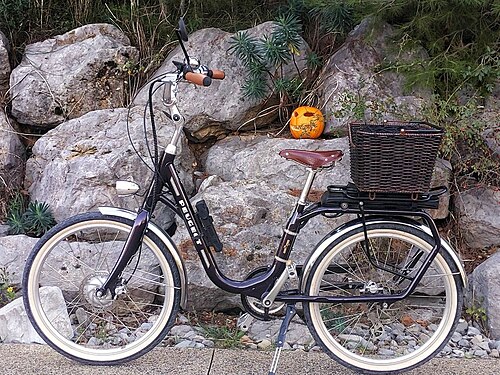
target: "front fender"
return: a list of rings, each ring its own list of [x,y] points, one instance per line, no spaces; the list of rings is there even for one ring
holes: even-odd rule
[[[301,285],[300,290],[304,292],[305,283],[312,269],[314,263],[328,246],[337,239],[352,230],[363,226],[362,219],[355,219],[342,225],[331,232],[320,241],[307,260],[303,268],[303,272],[301,280]],[[385,223],[395,223],[419,230],[431,236],[432,234],[430,228],[412,219],[404,217],[395,217],[391,218],[376,216],[366,218],[366,224]],[[465,270],[461,261],[457,253],[452,248],[448,242],[441,238],[441,248],[448,253],[459,271],[464,288],[467,286],[467,278]]]
[[[165,245],[174,260],[179,271],[181,284],[181,299],[180,304],[182,308],[186,308],[187,298],[187,276],[185,266],[180,254],[170,236],[150,220],[147,228],[153,232]],[[98,207],[99,211],[104,215],[122,217],[131,220],[135,220],[137,213],[129,210],[115,207]]]

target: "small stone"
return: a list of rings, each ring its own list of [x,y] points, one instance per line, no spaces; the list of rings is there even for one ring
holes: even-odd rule
[[[468,326],[467,335],[470,336],[474,336],[479,335],[482,333],[477,328],[470,326],[469,328]]]
[[[484,341],[480,342],[477,346],[483,350],[484,350],[489,353],[491,352],[491,349],[489,345],[489,339],[488,341]]]
[[[195,335],[192,337],[190,337],[191,340],[196,342],[200,342],[200,343],[204,341],[205,339],[206,338],[200,335]]]
[[[205,339],[201,342],[204,346],[209,348],[213,348],[215,345],[214,341]]]
[[[182,325],[185,325],[189,323],[189,319],[183,315],[181,314],[179,314],[177,318],[178,323]]]
[[[473,337],[472,336],[471,343],[473,345],[477,345],[481,343],[482,341],[483,343],[483,336],[481,335],[477,335]]]
[[[491,357],[496,358],[500,358],[500,353],[498,349],[492,349],[490,355]]]
[[[198,336],[196,332],[194,331],[189,331],[185,333],[184,336],[181,336],[185,339],[194,340],[195,337]]]
[[[448,345],[446,345],[443,349],[441,353],[445,355],[448,355],[452,353],[452,348]]]
[[[196,343],[193,342],[189,340],[184,340],[175,345],[175,348],[192,348],[196,346]]]
[[[260,343],[257,344],[258,349],[264,350],[270,348],[272,344],[272,342],[271,341],[267,339],[263,339]]]
[[[456,328],[456,332],[458,332],[463,335],[465,335],[466,334],[469,327],[469,326],[467,322],[462,320],[463,321],[459,321]]]
[[[87,345],[93,347],[99,346],[100,344],[100,340],[95,337],[91,337],[88,341]]]
[[[291,350],[292,348],[288,342],[285,342],[283,346],[283,350]]]
[[[470,359],[474,358],[474,353],[472,352],[467,352],[464,354],[464,358]]]
[[[384,356],[394,356],[395,352],[392,350],[383,348],[379,348],[378,353],[379,355]]]
[[[253,341],[249,336],[245,335],[243,335],[240,339],[240,343],[244,344],[248,344],[253,343]]]
[[[148,331],[152,328],[153,324],[153,323],[146,322],[141,324],[140,329],[143,331]]]
[[[187,325],[179,325],[172,327],[172,329],[170,331],[170,335],[176,336],[180,336],[180,337],[184,336],[187,332],[192,331],[192,330],[191,326]]]
[[[429,324],[427,328],[431,331],[434,332],[437,330],[438,326],[436,324],[430,323],[432,324]]]
[[[451,341],[456,343],[460,341],[461,340],[463,336],[458,332],[454,332],[451,338]]]
[[[478,357],[484,357],[488,355],[488,353],[484,350],[475,350],[474,355]]]
[[[83,308],[79,307],[76,311],[76,313],[75,314],[79,324],[85,326],[88,321],[88,315],[86,311]]]
[[[452,352],[454,356],[459,358],[463,358],[465,355],[464,351],[456,349],[455,348]]]
[[[469,348],[470,346],[470,345],[469,341],[465,339],[461,339],[458,343],[459,346],[465,348]]]
[[[159,316],[157,315],[151,315],[148,319],[148,323],[155,323],[159,318]]]

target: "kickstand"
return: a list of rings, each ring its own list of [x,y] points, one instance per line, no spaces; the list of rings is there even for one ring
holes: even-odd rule
[[[275,352],[269,373],[268,375],[276,375],[276,372],[278,365],[279,358],[285,342],[285,337],[290,323],[296,313],[296,309],[295,304],[288,304],[286,309],[286,313],[285,317],[282,322],[277,339]]]

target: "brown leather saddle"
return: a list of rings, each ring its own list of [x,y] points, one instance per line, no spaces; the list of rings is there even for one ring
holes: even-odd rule
[[[336,161],[341,160],[343,156],[343,152],[341,150],[321,151],[309,151],[305,150],[285,149],[278,154],[288,160],[292,160],[313,169],[328,168],[334,165]]]

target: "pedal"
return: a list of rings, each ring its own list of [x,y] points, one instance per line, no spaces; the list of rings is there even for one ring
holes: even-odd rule
[[[196,208],[198,216],[202,226],[202,230],[206,241],[208,246],[213,249],[217,252],[222,252],[223,246],[217,234],[213,225],[213,220],[212,216],[210,216],[208,208],[204,200],[201,200],[196,203]]]

